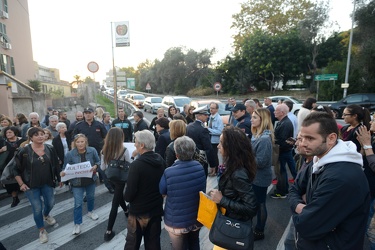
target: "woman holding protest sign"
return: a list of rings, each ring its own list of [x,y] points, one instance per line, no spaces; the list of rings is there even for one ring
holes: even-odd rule
[[[74,167],[70,165],[67,169],[68,164],[71,165],[76,164],[75,166],[80,166],[80,169],[85,169],[84,166],[88,161],[91,167],[89,171],[93,173],[88,177],[70,178],[69,180],[71,184],[74,198],[74,226],[72,234],[76,235],[80,234],[81,230],[80,226],[82,223],[82,210],[83,198],[84,192],[86,192],[87,204],[87,209],[88,211],[87,216],[93,220],[97,220],[99,216],[94,213],[93,214],[95,190],[97,177],[96,171],[100,165],[100,161],[99,157],[95,148],[88,146],[88,142],[87,137],[83,134],[77,134],[74,138],[72,147],[74,148],[66,154],[63,167],[63,171],[59,174],[63,177],[65,176],[68,169],[74,169]],[[80,165],[78,164],[83,163]]]

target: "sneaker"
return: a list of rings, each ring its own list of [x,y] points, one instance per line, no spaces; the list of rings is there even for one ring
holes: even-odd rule
[[[283,195],[279,193],[273,193],[275,194],[271,194],[270,197],[276,199],[282,199],[286,198],[286,195]]]
[[[107,242],[111,240],[112,240],[115,235],[115,233],[112,229],[111,233],[107,233],[107,231],[104,236],[104,241],[108,241]]]
[[[87,215],[87,216],[93,220],[97,220],[98,219],[98,215],[92,212],[88,212]]]
[[[41,232],[40,230],[39,237],[40,243],[44,243],[48,242],[48,234],[44,228]]]
[[[52,216],[48,215],[46,216],[44,216],[44,220],[47,224],[52,226],[53,225],[57,222],[56,221]]]
[[[80,226],[79,224],[75,224],[72,232],[72,235],[76,235],[80,234],[81,231]]]
[[[277,179],[273,179],[272,181],[272,185],[277,185],[278,182]]]
[[[13,197],[13,200],[11,206],[12,208],[18,205],[20,201],[18,197]]]

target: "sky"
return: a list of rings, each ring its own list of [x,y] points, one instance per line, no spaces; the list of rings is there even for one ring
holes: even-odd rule
[[[215,48],[217,52],[212,59],[214,63],[220,60],[233,51],[232,47],[234,31],[230,27],[233,21],[232,15],[240,12],[240,4],[245,0],[191,0],[187,1],[179,0],[141,0],[135,1],[113,0],[102,1],[96,0],[29,0],[29,12],[34,61],[43,66],[60,69],[60,79],[71,82],[75,80],[74,75],[80,75],[82,80],[88,76],[102,83],[106,76],[106,72],[112,69],[113,61],[116,67],[136,67],[148,59],[152,62],[156,59],[161,60],[165,52],[172,47],[183,47],[197,51]],[[331,20],[339,22],[340,30],[347,30],[351,28],[351,20],[350,15],[353,8],[352,0],[331,0]],[[130,47],[112,47],[111,30],[115,22],[129,21]],[[92,60],[99,65],[99,71],[94,74],[88,71],[87,66]]]

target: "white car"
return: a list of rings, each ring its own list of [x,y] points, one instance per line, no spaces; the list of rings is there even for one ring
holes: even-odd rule
[[[144,102],[144,110],[145,112],[149,111],[151,113],[156,113],[157,109],[161,107],[162,98],[160,97],[147,97]]]
[[[275,109],[277,105],[279,101],[279,100],[283,101],[287,100],[293,102],[293,106],[292,113],[296,115],[296,117],[303,104],[303,102],[296,98],[292,96],[269,96],[268,99],[269,97],[272,101],[272,103]]]
[[[117,94],[118,99],[125,100],[125,96],[128,94],[127,90],[119,90],[118,89]]]

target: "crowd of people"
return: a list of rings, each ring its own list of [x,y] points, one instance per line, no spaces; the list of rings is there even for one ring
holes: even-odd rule
[[[342,115],[347,126],[341,127],[336,121],[329,107],[317,105],[315,98],[307,98],[297,116],[292,113],[293,103],[285,101],[274,107],[270,98],[264,98],[264,106],[256,99],[246,99],[240,103],[230,97],[226,106],[230,113],[228,124],[224,124],[222,118],[218,113],[218,103],[212,102],[208,106],[197,108],[185,105],[182,112],[177,107],[171,106],[166,115],[163,109],[158,109],[156,117],[147,125],[142,111],[135,111],[133,125],[122,107],[117,109],[117,118],[112,121],[109,113],[100,108],[95,110],[89,107],[76,113],[76,120],[70,123],[65,112],[54,113],[51,108],[41,122],[38,113],[32,112],[27,116],[18,113],[13,121],[5,115],[0,118],[1,131],[0,150],[2,169],[14,158],[15,183],[5,185],[6,190],[12,197],[11,208],[19,204],[18,193],[23,191],[31,204],[40,242],[48,242],[48,235],[44,224],[53,225],[57,222],[50,214],[54,204],[54,187],[68,184],[74,197],[73,236],[81,233],[83,203],[87,202],[87,218],[97,220],[98,216],[95,212],[95,189],[98,181],[103,182],[113,197],[107,229],[104,233],[104,241],[110,241],[115,235],[113,229],[119,205],[123,209],[127,222],[127,234],[124,249],[139,249],[143,238],[145,249],[160,249],[161,222],[163,218],[173,249],[200,249],[199,234],[202,224],[197,221],[200,191],[206,192],[218,206],[225,208],[225,215],[234,219],[246,221],[256,218],[253,229],[254,240],[264,240],[267,223],[267,189],[272,184],[276,185],[270,197],[276,199],[288,198],[291,209],[290,229],[285,242],[285,249],[363,249],[365,234],[375,250],[375,220],[374,216],[375,180],[375,143],[374,139],[375,123],[367,109],[354,105],[347,106]],[[127,182],[108,180],[105,172],[113,159],[126,161],[129,165]],[[62,183],[71,165],[89,163],[89,174],[85,177],[74,177]],[[206,178],[218,178],[218,188],[206,190]],[[196,154],[205,155],[205,162],[196,161]],[[131,152],[126,148],[127,143],[134,143],[135,150]],[[279,149],[275,155],[275,145]]]

